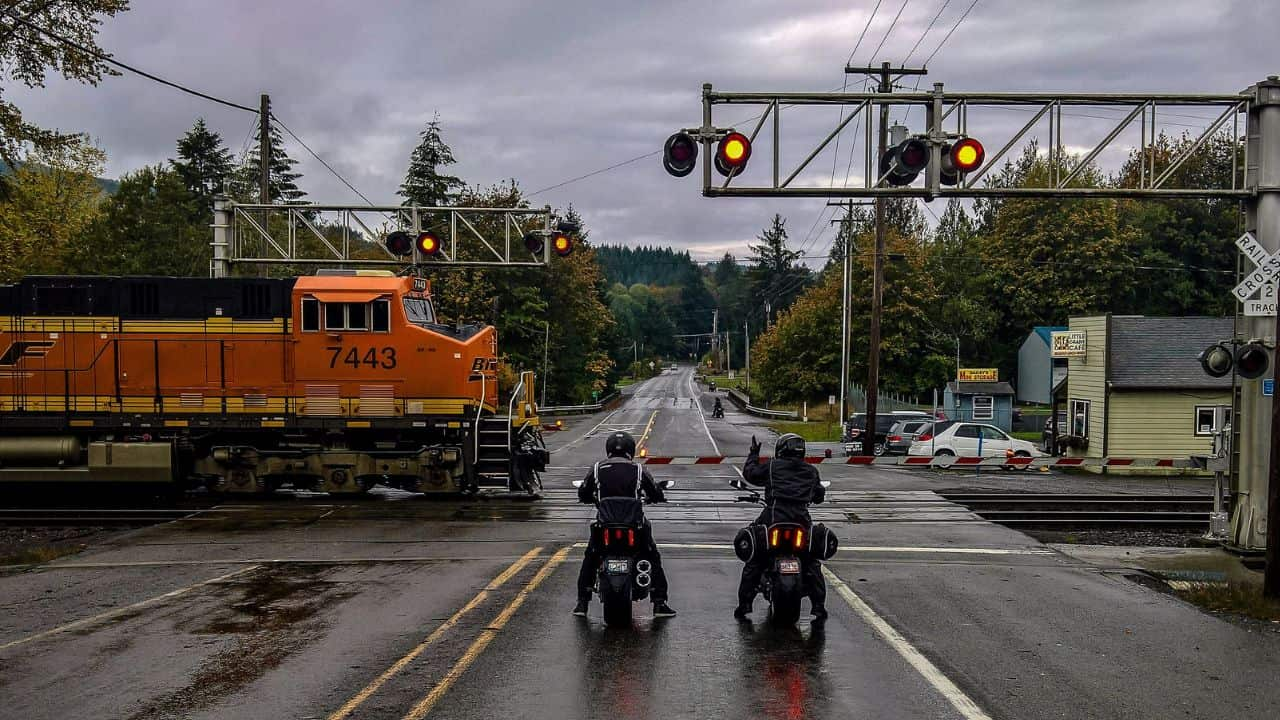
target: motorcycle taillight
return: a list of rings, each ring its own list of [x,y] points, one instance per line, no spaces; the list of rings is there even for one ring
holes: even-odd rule
[[[795,537],[794,547],[798,550],[803,548],[804,538],[804,534],[805,534],[803,530],[797,530]]]
[[[777,547],[779,538],[779,530],[775,528],[772,531],[770,535],[770,539],[769,543],[770,547]]]
[[[633,529],[628,529],[628,547],[635,547],[635,533]]]

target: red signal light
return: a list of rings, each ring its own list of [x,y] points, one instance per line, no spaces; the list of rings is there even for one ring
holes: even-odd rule
[[[441,251],[442,245],[438,237],[433,233],[429,231],[425,231],[418,235],[415,244],[418,251],[424,256],[435,256]]]
[[[738,132],[730,132],[718,143],[715,161],[716,169],[726,177],[732,174],[740,174],[749,160],[751,153],[751,142],[746,136]]]
[[[983,146],[978,140],[971,138],[963,138],[952,145],[950,153],[951,165],[957,172],[964,173],[970,172],[980,166],[985,158],[985,150]]]
[[[531,231],[523,236],[523,241],[526,248],[531,254],[537,255],[543,252],[544,246],[544,241],[541,234],[535,231]]]
[[[413,245],[411,237],[406,231],[393,231],[386,236],[384,240],[384,245],[388,251],[393,255],[399,257],[407,256],[411,253]]]
[[[557,233],[554,237],[552,243],[552,247],[557,254],[563,257],[569,255],[573,249],[573,241],[569,236],[563,233]]]
[[[669,137],[664,146],[663,166],[669,174],[678,177],[684,177],[691,173],[696,165],[698,150],[697,142],[688,133],[678,132]]]

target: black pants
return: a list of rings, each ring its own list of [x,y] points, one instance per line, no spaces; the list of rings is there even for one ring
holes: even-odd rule
[[[804,584],[813,609],[825,607],[826,585],[822,570],[821,562],[815,557],[801,557],[801,570]],[[738,591],[738,602],[740,607],[750,608],[758,591],[762,576],[766,569],[765,563],[772,560],[766,558],[754,559],[744,564]]]
[[[637,558],[649,560],[652,566],[651,576],[650,599],[656,603],[668,600],[668,585],[658,549],[652,537],[651,526],[646,522],[642,532],[643,543],[647,546]],[[602,549],[596,547],[593,538],[586,548],[578,579],[578,600],[590,601],[598,572],[604,556]]]

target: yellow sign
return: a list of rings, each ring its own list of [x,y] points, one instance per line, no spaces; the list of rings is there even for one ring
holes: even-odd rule
[[[963,382],[994,382],[998,381],[998,369],[993,368],[975,369],[960,368],[958,371],[958,381]]]

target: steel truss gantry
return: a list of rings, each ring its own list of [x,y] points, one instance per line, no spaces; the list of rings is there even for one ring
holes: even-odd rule
[[[504,208],[291,204],[245,204],[218,197],[214,204],[211,277],[227,277],[233,265],[354,266],[388,266],[401,268],[414,265],[485,266],[543,266],[551,260],[551,246],[545,239],[553,232],[554,218],[550,208]],[[415,234],[430,230],[438,235],[443,246],[438,257],[431,258],[394,256],[383,244],[384,237],[395,230]],[[535,254],[527,250],[522,238],[532,231],[544,236],[542,252]]]
[[[1250,162],[1247,145],[1234,161],[1230,187],[1179,187],[1173,184],[1178,169],[1214,135],[1229,132],[1234,142],[1243,146],[1241,128],[1253,101],[1253,88],[1238,94],[1186,94],[946,92],[940,82],[929,92],[879,93],[812,92],[808,93],[721,92],[703,84],[703,126],[684,130],[702,142],[704,157],[712,157],[713,142],[734,128],[715,125],[713,108],[723,105],[743,105],[763,108],[748,136],[753,143],[753,161],[746,170],[713,183],[710,161],[703,163],[703,194],[709,197],[824,197],[828,198],[905,197],[1142,197],[1245,198],[1252,194],[1238,178]],[[915,105],[924,109],[924,125],[911,131],[930,142],[931,158],[921,185],[883,188],[878,159],[873,153],[871,110],[886,107],[907,110]],[[948,139],[971,135],[988,144],[991,139],[970,131],[970,113],[993,108],[1013,109],[1031,113],[1031,118],[978,168],[953,187],[940,184],[942,146]],[[865,112],[865,138],[859,183],[842,186],[798,186],[793,183],[823,150]],[[1047,124],[1052,176],[1042,186],[996,187],[978,183],[1041,123]],[[839,105],[849,110],[796,167],[783,175],[781,115],[784,109]],[[1136,124],[1140,174],[1130,186],[1083,187],[1072,182],[1113,142]],[[1157,166],[1153,144],[1158,140],[1157,121],[1165,116],[1203,121],[1204,127],[1186,149]],[[1111,128],[1078,157],[1064,152],[1067,137],[1079,142],[1087,132],[1065,132],[1063,123],[1080,123],[1083,118],[1095,133],[1100,122]],[[767,124],[771,126],[772,141],[759,148],[755,141]],[[761,166],[771,171],[771,181],[759,182]],[[1188,110],[1210,114],[1187,116]],[[1095,112],[1124,113],[1113,117]]]

